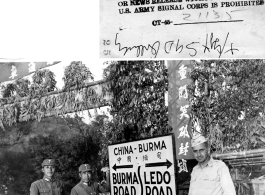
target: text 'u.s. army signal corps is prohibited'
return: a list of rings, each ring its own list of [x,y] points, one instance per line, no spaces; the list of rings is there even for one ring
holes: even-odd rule
[[[176,195],[175,171],[175,167],[173,147],[173,134],[164,136],[130,142],[112,145],[108,146],[109,156],[111,187],[111,195]]]

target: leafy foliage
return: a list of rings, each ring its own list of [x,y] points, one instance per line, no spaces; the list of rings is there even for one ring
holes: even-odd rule
[[[46,122],[42,121],[41,123],[31,122],[27,122],[18,125],[23,129],[18,129],[11,134],[10,132],[2,132],[1,137],[10,137],[10,138],[6,140],[5,145],[1,145],[0,162],[0,171],[1,175],[0,182],[0,192],[5,190],[4,186],[6,186],[10,195],[25,195],[29,193],[30,184],[34,181],[43,177],[43,173],[41,171],[41,162],[46,158],[56,158],[58,162],[58,167],[56,175],[56,178],[63,180],[67,187],[67,191],[70,193],[71,188],[79,182],[78,169],[79,165],[85,163],[90,163],[93,169],[94,180],[97,181],[100,179],[100,170],[103,166],[100,154],[101,149],[100,147],[103,137],[101,131],[99,131],[104,123],[105,115],[98,115],[98,120],[96,117],[95,121],[88,125],[81,121],[81,118],[73,118],[67,117],[63,119],[61,118],[54,118],[46,119]],[[2,147],[8,147],[8,143],[11,143],[11,135],[14,138],[14,133],[19,131],[23,134],[19,138],[21,142],[12,142],[13,145],[21,144],[23,149],[22,151],[11,150],[10,147],[7,151]],[[58,132],[61,126],[70,127],[67,134],[72,133],[66,137],[66,132],[62,135],[63,132]],[[42,129],[50,129],[50,133],[46,133],[49,132]],[[50,128],[56,128],[56,130]]]
[[[56,89],[56,82],[54,73],[47,69],[37,70],[32,77],[33,79],[32,85],[28,80],[22,79],[16,81],[3,87],[3,95],[4,99],[0,99],[0,127],[5,130],[5,125],[11,125],[15,124],[19,121],[28,121],[31,119],[35,119],[39,121],[45,116],[57,115],[72,112],[76,112],[89,109],[94,106],[98,106],[105,103],[103,96],[99,96],[93,86],[91,87],[86,86],[87,82],[94,79],[90,70],[85,65],[80,62],[73,62],[68,66],[66,66],[64,78],[65,84],[64,90],[68,90],[60,94],[46,95]],[[76,87],[75,90],[70,90],[71,87]],[[24,100],[20,100],[23,96]]]
[[[19,79],[14,82],[16,83],[10,83],[5,86],[1,86],[2,88],[2,94],[3,98],[8,98],[16,96],[16,95],[20,97],[24,97],[28,95],[29,93],[29,89],[30,81],[27,79]]]
[[[40,166],[43,159],[48,158],[52,158],[57,159],[58,163],[59,163],[58,170],[56,177],[63,180],[70,190],[79,180],[78,175],[78,167],[85,162],[90,162],[94,169],[94,171],[97,167],[98,154],[99,148],[98,143],[94,142],[91,136],[85,138],[79,135],[80,136],[75,136],[70,140],[64,141],[66,140],[60,140],[56,137],[51,136],[47,137],[41,137],[43,136],[33,138],[30,142],[31,148],[30,154],[32,154],[31,159],[33,165],[37,171],[38,178],[41,178],[44,174],[40,172],[41,168]]]
[[[4,195],[6,190],[8,195],[13,195],[28,194],[29,190],[30,182],[34,179],[33,174],[34,176],[34,170],[28,160],[29,156],[27,153],[19,153],[6,150],[2,150],[1,152],[0,161],[0,171],[1,175],[0,182],[1,187],[0,188],[0,193]]]
[[[113,116],[113,125],[112,129],[113,137],[111,138],[113,142],[127,141],[166,133],[169,131],[167,109],[164,98],[168,83],[167,76],[167,71],[166,67],[162,61],[119,61],[117,62],[111,62],[104,71],[104,75],[109,83],[107,90],[112,94],[111,107],[110,111]]]
[[[207,60],[200,63],[194,62],[194,69],[191,74],[191,78],[195,81],[190,88],[190,100],[192,107],[192,116],[199,121],[202,131],[209,139],[213,149],[219,152],[227,152],[237,150],[245,150],[264,146],[265,140],[263,137],[265,132],[264,110],[265,106],[265,100],[264,96],[265,92],[265,81],[264,77],[265,71],[264,60]]]
[[[104,129],[104,119],[107,116],[100,116],[90,125],[84,124],[79,116],[72,119],[64,116],[64,120],[73,133],[68,140],[66,137],[66,133],[62,135],[63,129],[61,122],[56,117],[56,131],[48,132],[51,122],[40,134],[35,131],[40,128],[39,123],[33,127],[27,125],[34,123],[30,119],[37,119],[40,123],[40,119],[44,116],[64,114],[73,111],[80,111],[85,110],[93,106],[97,106],[103,100],[98,95],[93,87],[85,87],[86,82],[94,79],[89,69],[80,62],[73,62],[65,71],[65,91],[58,94],[46,94],[55,90],[56,81],[52,72],[44,70],[36,71],[33,77],[33,84],[25,80],[18,80],[9,87],[4,89],[5,93],[4,98],[0,100],[0,126],[4,129],[4,125],[11,125],[15,124],[19,121],[28,121],[24,123],[20,123],[15,127],[7,127],[7,132],[0,131],[0,135],[6,138],[1,139],[1,148],[20,146],[20,152],[9,151],[5,153],[1,149],[0,158],[0,171],[2,175],[0,181],[0,193],[8,189],[8,194],[17,195],[23,195],[28,193],[31,182],[42,177],[40,165],[44,158],[56,158],[59,163],[57,177],[63,180],[68,187],[68,192],[79,180],[77,171],[80,164],[89,163],[92,165],[95,175],[95,180],[98,180],[96,173],[100,173],[101,166],[107,161],[101,159],[101,152],[100,147],[106,143],[103,135]],[[10,130],[13,128],[22,128],[23,125],[23,129]],[[69,89],[75,86],[75,90]]]
[[[51,71],[47,69],[43,69],[41,70],[37,70],[32,77],[33,79],[33,83],[31,86],[30,94],[34,96],[35,95],[41,95],[55,90],[56,86],[56,82],[54,73]]]
[[[64,72],[64,76],[63,78],[65,85],[65,87],[64,85],[65,90],[69,90],[72,87],[82,87],[85,83],[85,81],[89,81],[94,80],[94,78],[92,74],[88,68],[80,61],[74,61],[68,66],[67,66]]]
[[[94,121],[92,121],[92,124],[95,129],[101,136],[99,141],[100,147],[99,155],[101,158],[101,162],[100,162],[102,166],[108,166],[108,146],[111,144],[114,137],[113,132],[113,130],[115,127],[113,122],[109,120],[109,118],[105,115],[97,115]]]
[[[41,69],[43,70],[38,70],[34,73],[32,77],[33,79],[33,83],[32,83],[27,79],[19,79],[17,80],[13,83],[9,83],[5,86],[2,86],[2,92],[3,98],[20,98],[30,96],[33,98],[37,96],[42,95],[45,93],[50,92],[55,90],[56,82],[54,73],[47,69]]]

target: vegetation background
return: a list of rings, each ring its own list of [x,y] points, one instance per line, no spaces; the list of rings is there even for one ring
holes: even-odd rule
[[[168,72],[164,61],[112,61],[106,63],[107,67],[104,71],[104,79],[107,84],[103,91],[110,93],[112,98],[109,102],[111,118],[107,115],[99,114],[87,125],[78,114],[70,116],[64,114],[45,118],[40,114],[43,110],[54,109],[52,101],[45,107],[39,107],[37,99],[49,92],[56,92],[54,74],[46,70],[37,71],[33,76],[33,82],[23,79],[18,80],[11,84],[2,86],[3,97],[0,101],[0,185],[0,194],[19,195],[28,195],[30,184],[34,181],[43,177],[40,164],[46,158],[56,158],[58,162],[58,170],[56,177],[64,181],[68,191],[79,182],[77,169],[81,163],[91,163],[93,170],[94,180],[98,181],[103,179],[101,168],[109,165],[107,148],[109,144],[161,135],[171,132],[171,128],[168,124],[168,112],[165,95],[168,90]],[[209,138],[212,146],[212,150],[219,153],[233,151],[238,151],[264,147],[265,141],[264,103],[265,99],[265,71],[264,60],[207,60],[193,63],[194,68],[190,75],[193,81],[189,87],[191,111],[191,117],[199,120],[203,134]],[[87,82],[93,82],[93,74],[80,62],[74,61],[65,70],[64,79],[65,83],[64,90],[67,98],[72,98],[74,105],[84,105],[80,103],[85,101],[80,96],[80,92]],[[21,98],[26,98],[28,103],[22,110],[18,103]],[[20,115],[29,120],[18,123]],[[69,92],[72,87],[76,88],[73,93]],[[31,116],[38,116],[35,120],[31,120]],[[96,104],[99,99],[94,98]]]

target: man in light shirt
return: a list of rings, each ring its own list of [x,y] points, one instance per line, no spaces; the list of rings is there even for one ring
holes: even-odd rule
[[[210,153],[210,148],[207,141],[205,137],[201,135],[199,135],[192,138],[191,143],[192,148],[194,156],[198,163],[193,169],[191,176],[190,186],[189,191],[189,195],[236,195],[234,185],[230,175],[229,170],[225,163],[220,160],[215,160],[211,158]]]
[[[109,190],[109,175],[107,175],[107,182],[104,181],[99,184],[100,183],[93,183],[91,179],[92,177],[92,170],[90,165],[88,164],[82,164],[79,168],[79,175],[81,179],[81,180],[71,191],[71,195],[98,195],[100,191],[101,192],[108,192]]]
[[[32,183],[30,189],[30,195],[39,195],[43,194],[48,195],[65,195],[65,193],[63,189],[63,185],[64,186],[62,182],[58,180],[54,180],[54,176],[56,169],[56,163],[54,159],[45,159],[42,163],[42,171],[44,174],[44,175],[43,179],[38,180]]]

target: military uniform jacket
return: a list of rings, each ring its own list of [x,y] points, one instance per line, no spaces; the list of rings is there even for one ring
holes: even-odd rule
[[[203,167],[199,165],[199,164],[194,167],[192,172],[191,174],[191,178],[189,191],[189,195],[236,195],[236,193],[232,179],[230,175],[229,170],[225,163],[219,160],[215,160],[211,158],[209,162],[204,166]]]
[[[107,192],[109,190],[108,187],[109,186],[100,186],[99,184],[95,183],[89,186],[89,185],[84,184],[82,182],[78,183],[73,189],[72,187],[71,194],[72,195],[98,195],[100,191],[101,192]]]
[[[30,189],[30,195],[65,195],[64,191],[63,190],[63,183],[60,181],[48,181],[44,179],[40,179],[32,183]]]

